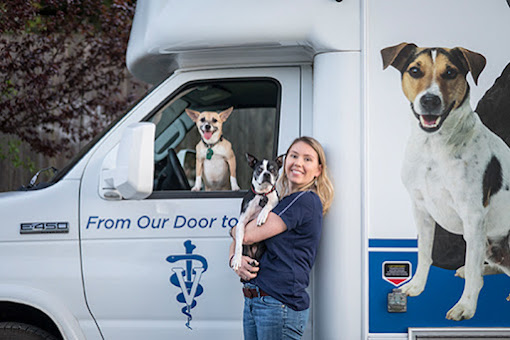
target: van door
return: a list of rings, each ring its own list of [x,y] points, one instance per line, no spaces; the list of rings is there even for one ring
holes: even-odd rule
[[[182,72],[175,74],[153,91],[105,135],[96,148],[84,172],[81,189],[80,222],[84,284],[89,307],[105,339],[241,339],[243,301],[239,279],[228,265],[229,229],[237,223],[242,197],[250,185],[251,171],[245,160],[244,153],[249,152],[258,157],[274,157],[284,152],[292,140],[299,135],[301,84],[301,67],[222,69],[215,70]],[[102,174],[116,155],[122,133],[126,126],[143,121],[153,122],[156,126],[154,149],[154,192],[144,200],[121,200],[105,190],[102,184]],[[235,109],[223,126],[223,137],[231,142],[237,158],[237,178],[242,191],[190,191],[195,177],[195,147],[200,138],[194,123],[185,113],[185,109],[221,111],[231,106]]]

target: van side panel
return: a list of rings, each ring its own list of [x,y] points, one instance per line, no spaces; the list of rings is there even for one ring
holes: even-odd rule
[[[407,311],[403,313],[389,313],[387,309],[388,293],[404,284],[416,272],[418,248],[416,223],[412,213],[412,202],[401,178],[401,169],[404,162],[404,154],[412,129],[418,128],[418,122],[411,109],[410,103],[402,91],[401,73],[391,66],[384,71],[380,50],[403,42],[414,43],[420,47],[461,47],[482,54],[488,61],[476,85],[470,73],[466,77],[470,90],[471,109],[475,110],[479,101],[510,62],[510,46],[506,43],[510,29],[510,7],[507,1],[453,1],[433,0],[425,2],[401,0],[384,1],[366,1],[367,12],[366,23],[367,36],[366,85],[365,92],[367,100],[366,121],[366,206],[365,213],[368,243],[368,328],[369,338],[395,337],[407,338],[408,327],[474,328],[479,327],[510,327],[508,316],[508,298],[510,278],[504,274],[485,276],[475,315],[470,320],[454,321],[446,319],[446,314],[462,294],[465,280],[455,276],[456,269],[447,269],[432,265],[424,291],[418,296],[407,298]],[[388,269],[408,266],[409,277],[392,278]],[[501,124],[507,124],[509,118],[501,116]],[[481,183],[462,183],[469,186],[482,186]],[[451,180],[446,175],[437,181]],[[508,96],[506,88],[500,95]]]
[[[323,233],[315,270],[314,281],[315,301],[314,330],[316,339],[360,339],[362,330],[361,318],[362,312],[362,228],[361,210],[362,204],[362,146],[361,131],[362,117],[360,113],[361,98],[360,94],[361,56],[360,52],[337,52],[318,55],[314,60],[313,135],[322,143],[327,156],[330,173],[336,189],[334,202],[324,220]]]
[[[19,303],[31,306],[41,311],[51,318],[65,338],[74,339],[98,339],[100,334],[87,308],[83,292],[80,259],[78,213],[79,181],[64,179],[53,185],[44,189],[32,191],[1,193],[0,215],[2,219],[0,226],[0,272],[2,277],[0,287],[0,301]],[[8,319],[9,315],[2,311],[3,318]]]

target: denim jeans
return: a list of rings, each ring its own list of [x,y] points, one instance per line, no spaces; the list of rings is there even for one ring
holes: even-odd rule
[[[309,309],[301,311],[296,311],[287,306],[271,296],[261,296],[263,297],[245,298],[243,320],[244,340],[275,340],[292,339],[297,340],[301,339],[307,323],[309,315]],[[255,285],[245,284],[250,288],[255,288]]]

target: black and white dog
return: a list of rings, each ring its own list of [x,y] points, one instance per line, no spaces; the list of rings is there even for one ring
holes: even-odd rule
[[[275,186],[279,174],[279,170],[283,164],[283,154],[272,161],[265,159],[260,161],[253,156],[247,153],[246,158],[253,171],[251,190],[248,191],[243,200],[239,221],[237,225],[235,238],[236,244],[234,256],[230,264],[234,270],[238,270],[241,264],[242,254],[247,255],[256,260],[259,260],[263,249],[257,244],[243,247],[243,242],[246,223],[257,217],[257,226],[264,224],[270,212],[278,204],[278,197]]]
[[[510,150],[502,140],[485,126],[470,105],[467,73],[471,72],[476,85],[479,76],[485,66],[486,60],[482,55],[460,47],[451,49],[443,48],[420,48],[413,44],[404,43],[381,50],[384,67],[393,66],[401,72],[403,92],[410,102],[412,112],[416,119],[407,147],[402,172],[402,179],[411,197],[418,234],[418,264],[416,272],[411,281],[402,287],[403,292],[411,296],[417,296],[424,290],[432,258],[435,225],[437,223],[451,233],[463,235],[466,243],[465,266],[457,271],[457,275],[465,278],[465,286],[461,299],[448,311],[446,318],[453,320],[471,319],[475,313],[479,293],[483,285],[482,275],[500,272],[510,275],[510,250],[509,246],[510,214]]]

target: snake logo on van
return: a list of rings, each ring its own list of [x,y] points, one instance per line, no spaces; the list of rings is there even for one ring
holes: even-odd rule
[[[170,282],[181,289],[181,293],[178,294],[176,298],[178,302],[185,304],[181,311],[187,318],[186,327],[192,329],[190,325],[192,318],[191,311],[197,304],[195,298],[201,295],[204,290],[200,284],[200,280],[204,272],[206,272],[208,267],[207,261],[202,255],[192,254],[196,246],[192,244],[191,240],[184,241],[185,254],[177,255],[170,255],[165,259],[170,263],[182,264],[179,266],[172,267],[173,274],[170,278]]]

